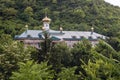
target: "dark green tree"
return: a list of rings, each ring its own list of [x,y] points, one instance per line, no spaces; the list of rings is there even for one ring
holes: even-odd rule
[[[93,62],[89,60],[87,65],[86,63],[85,65],[85,62],[83,66],[82,64],[82,68],[86,71],[87,77],[86,75],[85,80],[119,80],[120,79],[119,75],[120,77],[120,72],[119,74],[120,68],[116,68],[120,65],[110,62],[104,61],[101,59],[99,59]]]
[[[49,55],[51,50],[52,44],[52,38],[51,40],[49,32],[45,31],[43,31],[43,42],[40,43],[41,50],[40,48],[39,52],[38,56],[39,54],[38,59],[39,62],[46,60],[48,60]]]
[[[81,58],[86,64],[90,58],[90,54],[91,52],[92,46],[90,42],[87,40],[85,39],[83,40],[82,41],[77,43],[78,44],[75,44],[71,50],[71,52],[73,56],[72,65],[75,66],[75,65],[80,66],[81,64]]]
[[[75,71],[77,67],[74,67],[70,68],[62,68],[61,72],[57,75],[58,79],[56,80],[78,80],[80,76],[80,75],[75,74]]]
[[[35,63],[37,62],[31,61],[27,61],[26,63],[20,62],[19,65],[20,69],[18,71],[14,72],[13,73],[13,74],[10,79],[13,80],[19,80],[17,79],[22,80],[53,80],[54,75],[53,74],[53,70],[50,70],[51,66],[47,66],[47,62],[43,62],[39,64]]]
[[[0,48],[0,79],[3,80],[8,80],[11,75],[11,72],[17,70],[18,68],[18,67],[17,63],[20,62],[24,62],[31,59],[31,53],[33,49],[34,48],[24,48],[23,44],[20,43],[16,41],[14,41],[10,38],[12,37],[8,35],[3,35],[1,36],[0,45],[1,43]]]
[[[49,64],[53,65],[53,69],[57,70],[56,71],[56,72],[60,72],[58,71],[62,68],[60,67],[66,67],[70,65],[72,59],[71,56],[72,56],[68,47],[65,43],[57,43],[52,49],[50,54],[49,57],[49,62],[48,60]]]
[[[116,51],[120,51],[120,39],[116,37],[112,37],[114,38],[111,38],[107,40],[108,44],[110,44]]]
[[[105,56],[105,57],[114,59],[120,61],[119,56],[119,55],[115,50],[114,48],[113,50],[113,47],[109,45],[109,44],[104,41],[100,40],[98,44],[96,45],[95,50],[99,53]]]

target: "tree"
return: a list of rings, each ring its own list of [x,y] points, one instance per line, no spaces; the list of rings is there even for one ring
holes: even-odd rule
[[[86,75],[85,80],[104,80],[102,79],[107,80],[119,80],[120,79],[119,75],[120,77],[120,72],[119,74],[120,68],[117,68],[117,66],[120,66],[114,63],[101,60],[103,59],[99,59],[93,62],[89,60],[88,63],[89,64],[85,64],[83,61],[84,65],[82,65],[82,68],[86,71],[87,77]]]
[[[17,11],[18,12],[15,8],[6,8],[3,10],[3,14],[5,15],[5,18],[9,19],[10,17],[10,19],[17,15]]]
[[[23,18],[26,18],[27,21],[31,23],[33,20],[33,8],[29,6],[24,9]]]
[[[85,16],[85,14],[83,10],[81,9],[77,9],[75,10],[74,10],[73,14],[82,18],[86,17]]]
[[[49,32],[45,31],[43,33],[44,37],[44,41],[45,42],[41,43],[41,49],[46,53],[44,54],[48,54],[50,52],[52,40],[50,37],[50,36]]]
[[[24,11],[24,13],[30,16],[30,17],[33,16],[33,11],[32,7],[28,6],[30,7],[26,7]]]
[[[39,62],[43,61],[48,60],[48,56],[51,50],[52,44],[52,38],[51,40],[49,32],[45,31],[43,33],[44,38],[43,42],[40,43],[41,50],[40,48],[39,53],[38,60]]]
[[[116,49],[114,49],[107,43],[101,40],[100,40],[98,44],[96,45],[95,50],[99,53],[109,58],[112,58],[117,60],[120,61],[119,58],[119,54],[114,50]]]
[[[116,51],[120,51],[120,39],[116,37],[114,37],[107,40],[107,41]]]
[[[62,70],[59,74],[58,72],[58,79],[56,80],[78,80],[80,76],[80,75],[75,74],[76,67],[71,67],[73,68],[62,68]]]
[[[0,39],[1,37],[0,44],[1,44],[0,47],[0,79],[3,80],[1,79],[6,80],[8,80],[11,75],[11,72],[17,70],[18,68],[18,67],[17,63],[20,62],[24,62],[31,59],[31,53],[33,49],[34,48],[24,48],[23,44],[20,43],[16,41],[14,41],[10,38],[12,37],[8,35],[1,35]]]
[[[18,71],[14,72],[13,73],[13,74],[10,79],[13,80],[19,80],[17,79],[22,80],[53,80],[54,74],[53,76],[53,72],[54,71],[50,70],[51,66],[47,66],[47,62],[42,62],[39,64],[35,63],[37,62],[31,61],[27,61],[26,63],[20,62],[19,65],[20,69]]]
[[[53,65],[53,69],[57,70],[55,71],[58,72],[60,71],[58,70],[62,69],[60,68],[64,66],[65,67],[69,66],[71,62],[71,60],[72,60],[70,51],[67,45],[63,43],[59,43],[55,45],[52,49],[49,55],[49,62],[48,60],[49,64]]]
[[[57,0],[52,0],[52,4],[53,3],[57,4]]]
[[[90,54],[91,52],[92,46],[90,42],[87,40],[86,39],[82,40],[83,41],[76,43],[78,44],[75,44],[71,50],[72,56],[73,54],[73,58],[72,62],[73,64],[71,65],[75,66],[73,65],[80,66],[81,64],[81,59],[87,63],[90,58]]]

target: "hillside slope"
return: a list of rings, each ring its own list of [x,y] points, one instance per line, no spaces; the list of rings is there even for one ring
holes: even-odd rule
[[[3,33],[10,34],[13,36],[16,34],[18,34],[25,30],[24,25],[27,24],[31,27],[28,28],[33,29],[40,29],[40,28],[42,25],[41,19],[45,16],[46,13],[52,20],[51,27],[53,29],[59,29],[59,26],[61,26],[65,29],[63,30],[90,30],[91,27],[94,27],[96,32],[101,33],[108,36],[116,36],[116,35],[120,28],[119,29],[120,23],[120,8],[118,7],[113,6],[107,3],[106,4],[104,0],[1,0],[0,3],[0,33]]]

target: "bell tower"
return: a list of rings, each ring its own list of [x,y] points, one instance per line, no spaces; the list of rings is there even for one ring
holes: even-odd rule
[[[49,25],[51,21],[51,19],[46,16],[46,17],[42,19],[43,23],[43,26],[45,30],[49,30],[50,29],[50,25]]]

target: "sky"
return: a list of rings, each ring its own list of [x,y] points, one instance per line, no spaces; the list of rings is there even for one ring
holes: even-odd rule
[[[119,6],[120,8],[120,0],[105,0],[105,1],[110,3],[116,6]]]

